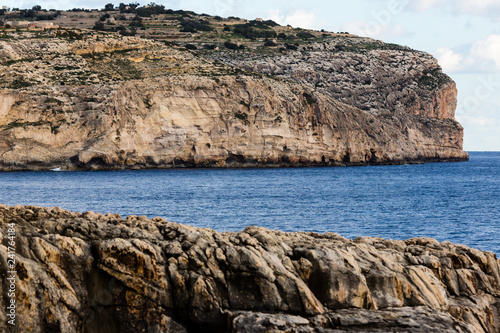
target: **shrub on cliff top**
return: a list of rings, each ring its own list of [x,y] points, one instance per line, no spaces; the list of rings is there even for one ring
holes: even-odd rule
[[[249,39],[264,38],[276,38],[277,34],[274,30],[270,29],[266,26],[263,27],[265,28],[254,28],[253,24],[248,23],[247,24],[243,24],[235,25],[234,28],[234,33],[242,36]]]
[[[445,74],[438,68],[431,70],[427,70],[423,72],[423,75],[419,78],[418,83],[419,88],[429,90],[433,90],[441,88],[445,84],[450,81],[450,78]]]
[[[244,45],[240,45],[230,42],[226,41],[224,44],[224,46],[228,49],[236,50],[239,49],[244,49]]]
[[[214,29],[213,28],[208,21],[204,20],[197,21],[191,20],[185,20],[181,18],[180,20],[181,22],[181,26],[183,27],[182,32],[189,32],[193,33],[199,31],[211,31]]]
[[[312,34],[308,32],[300,32],[296,34],[297,36],[298,37],[305,40],[308,39],[316,37]]]

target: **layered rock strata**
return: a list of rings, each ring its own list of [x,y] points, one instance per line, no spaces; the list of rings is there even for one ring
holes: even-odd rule
[[[162,219],[131,216],[124,219],[117,215],[88,212],[81,214],[64,211],[58,208],[14,207],[0,206],[1,245],[0,254],[3,296],[0,300],[0,331],[10,332],[263,332],[500,332],[500,263],[495,254],[445,242],[422,238],[399,241],[365,237],[349,240],[333,233],[320,234],[303,232],[288,233],[253,227],[234,233],[200,229],[169,222]],[[9,228],[15,228],[16,312],[16,328],[8,326],[5,310],[10,299],[6,296]]]
[[[444,74],[430,55],[405,48],[390,50],[386,44],[371,42],[373,50],[359,54],[352,49],[334,52],[336,40],[325,46],[313,44],[310,51],[290,52],[263,59],[250,56],[251,52],[239,56],[213,53],[201,55],[153,41],[110,34],[80,35],[78,41],[58,32],[47,32],[55,35],[42,37],[22,33],[8,41],[0,41],[0,140],[0,170],[77,169],[165,168],[184,166],[193,167],[335,165],[386,164],[468,160],[468,154],[462,150],[464,129],[454,119],[456,88],[452,80]],[[352,38],[347,41],[358,41],[363,47],[369,40]]]

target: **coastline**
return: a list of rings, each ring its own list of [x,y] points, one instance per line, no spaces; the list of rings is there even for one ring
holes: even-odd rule
[[[153,329],[174,332],[195,332],[201,329],[211,332],[258,332],[275,329],[293,329],[311,333],[317,329],[335,329],[341,333],[362,328],[375,331],[411,328],[411,332],[494,332],[500,328],[499,312],[500,296],[500,262],[495,254],[428,238],[418,238],[401,241],[364,237],[348,240],[334,233],[284,232],[249,226],[242,232],[217,232],[169,222],[163,219],[132,216],[123,219],[118,215],[87,212],[82,214],[51,208],[0,205],[0,222],[2,235],[6,237],[8,226],[14,224],[16,233],[17,285],[17,319],[20,326],[37,328],[36,332],[140,332]],[[8,255],[6,240],[3,236],[0,256],[5,260]],[[6,320],[1,320],[0,327],[5,330]]]
[[[316,167],[347,167],[368,166],[391,165],[418,164],[432,163],[469,162],[469,156],[467,152],[462,152],[461,156],[453,157],[438,157],[373,161],[348,162],[344,161],[313,161],[297,159],[295,162],[291,162],[289,157],[277,159],[265,159],[261,160],[243,157],[239,158],[228,158],[224,160],[215,160],[201,161],[177,159],[169,163],[161,164],[149,163],[133,165],[115,164],[90,163],[82,165],[75,164],[70,161],[65,161],[46,163],[26,163],[4,164],[0,165],[0,172],[35,171],[53,171],[53,169],[61,169],[59,171],[107,171],[130,170],[159,169],[227,169],[254,168],[293,168]]]

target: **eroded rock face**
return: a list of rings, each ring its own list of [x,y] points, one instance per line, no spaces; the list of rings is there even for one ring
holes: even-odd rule
[[[462,150],[463,129],[454,119],[456,88],[452,80],[442,73],[436,61],[430,55],[405,48],[390,50],[382,43],[369,53],[333,52],[337,44],[313,45],[310,51],[293,52],[263,59],[243,58],[230,54],[210,54],[205,57],[148,40],[113,35],[83,36],[81,40],[73,41],[58,37],[34,39],[21,34],[17,39],[0,42],[0,78],[0,170],[34,170],[61,167],[65,169],[98,169],[194,167],[329,165],[353,165],[468,160],[468,155]]]
[[[212,52],[209,56],[214,59],[241,68],[299,82],[304,85],[321,92],[343,102],[375,115],[391,115],[398,118],[408,114],[441,119],[454,119],[457,100],[457,93],[455,83],[443,73],[436,59],[430,54],[399,45],[383,43],[369,38],[353,37],[339,37],[329,41],[312,43],[298,50],[285,53],[255,54],[250,55],[239,52],[223,51]]]
[[[220,233],[207,229],[200,229],[169,222],[162,219],[130,216],[123,220],[119,215],[89,213],[79,214],[52,208],[0,206],[2,290],[5,294],[8,224],[14,223],[16,231],[17,309],[17,332],[263,332],[274,331],[311,332],[500,332],[500,263],[495,254],[425,238],[395,241],[372,238],[346,239],[336,234],[285,233],[252,226],[238,233]],[[0,311],[0,330],[9,332],[5,312]],[[0,299],[0,306],[5,310],[8,299],[6,295]]]

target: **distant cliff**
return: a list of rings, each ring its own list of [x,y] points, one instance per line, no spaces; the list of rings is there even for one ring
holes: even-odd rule
[[[444,75],[433,56],[407,48],[359,37],[330,36],[314,40],[293,49],[264,52],[247,47],[243,52],[219,48],[194,51],[142,38],[126,37],[110,33],[63,30],[46,32],[11,32],[11,38],[0,41],[0,170],[34,170],[60,167],[66,169],[100,169],[193,167],[349,165],[415,163],[430,161],[461,161],[469,159],[463,149],[463,128],[454,119],[457,92],[454,81]]]
[[[0,332],[90,332],[94,333],[163,332],[420,332],[452,332],[489,333],[500,332],[500,263],[495,254],[425,238],[396,241],[365,237],[349,240],[332,233],[286,233],[252,226],[236,233],[200,229],[168,222],[160,218],[149,220],[144,217],[103,215],[90,212],[79,214],[52,208],[0,206],[0,272],[3,296],[0,300]],[[6,308],[10,304],[7,262],[13,254],[16,261],[16,328],[7,325]]]

